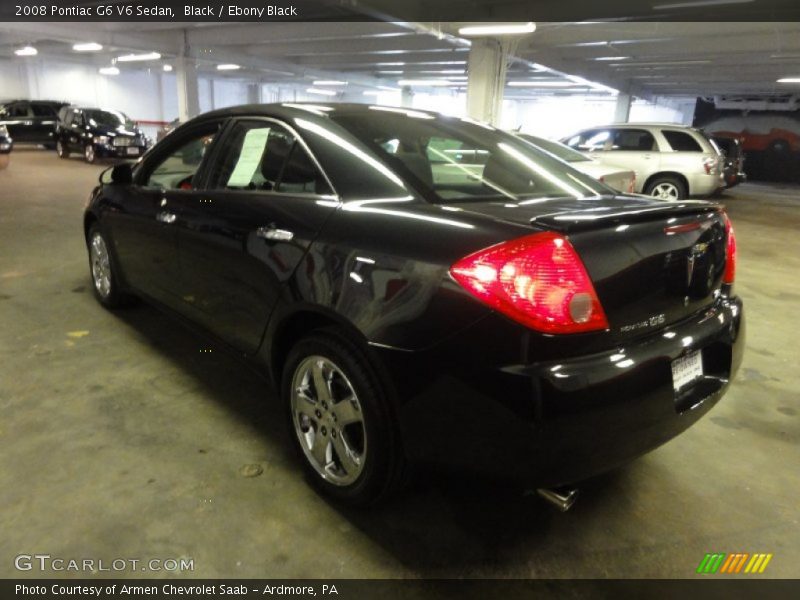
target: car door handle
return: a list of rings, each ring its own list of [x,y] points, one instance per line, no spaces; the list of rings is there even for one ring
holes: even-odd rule
[[[156,220],[162,223],[169,224],[175,223],[176,218],[176,214],[165,211],[162,211],[156,214]]]
[[[273,225],[259,227],[256,231],[256,235],[261,238],[268,240],[279,241],[291,241],[295,234],[291,231],[277,228]]]
[[[644,159],[649,159],[651,158],[651,154],[645,154],[644,157]]]

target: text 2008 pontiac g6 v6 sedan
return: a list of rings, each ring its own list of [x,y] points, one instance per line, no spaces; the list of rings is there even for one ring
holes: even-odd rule
[[[134,166],[120,165],[103,175],[85,213],[85,233],[96,295],[103,305],[116,308],[132,293],[183,316],[262,367],[277,387],[287,408],[293,439],[312,482],[332,497],[355,504],[372,503],[397,487],[407,464],[430,462],[555,486],[574,483],[641,455],[684,431],[719,400],[741,362],[744,333],[742,304],[733,292],[736,246],[730,221],[720,205],[702,201],[671,202],[621,195],[526,142],[481,123],[406,109],[355,105],[283,104],[244,106],[207,113],[177,128]]]

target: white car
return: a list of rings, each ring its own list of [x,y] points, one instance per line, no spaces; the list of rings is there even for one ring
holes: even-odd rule
[[[673,124],[635,123],[620,123],[583,130],[562,140],[567,145],[602,163],[618,165],[634,170],[636,177],[636,192],[654,196],[667,200],[677,200],[693,196],[709,196],[724,187],[724,159],[716,145],[700,130]]]
[[[581,153],[559,142],[524,133],[517,133],[518,136],[545,151],[568,163],[574,168],[594,178],[616,190],[625,193],[633,193],[635,189],[636,176],[634,171],[611,164],[606,164],[588,157]]]

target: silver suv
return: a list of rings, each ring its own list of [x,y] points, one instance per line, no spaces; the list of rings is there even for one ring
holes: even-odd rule
[[[654,196],[668,200],[677,200],[692,196],[707,196],[724,187],[723,159],[719,150],[711,140],[700,130],[672,124],[634,123],[620,123],[581,131],[562,140],[565,144],[601,162],[623,166],[636,172],[636,192]]]

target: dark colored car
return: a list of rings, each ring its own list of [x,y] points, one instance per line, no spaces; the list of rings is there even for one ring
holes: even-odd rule
[[[727,188],[731,188],[747,180],[747,176],[744,170],[744,165],[745,157],[741,141],[735,137],[717,136],[712,137],[713,140],[724,154],[724,177]]]
[[[66,104],[62,102],[46,101],[12,100],[0,103],[0,124],[5,126],[10,136],[18,143],[31,143],[42,144],[49,148],[54,148],[54,136],[58,110]]]
[[[144,154],[147,149],[147,138],[133,121],[123,113],[113,110],[70,106],[60,109],[56,134],[56,149],[60,158],[68,158],[72,152],[81,152],[87,162],[92,163],[98,158],[137,158]]]
[[[11,138],[5,125],[0,125],[0,154],[7,154],[11,152],[13,148],[13,139]]]
[[[85,212],[85,233],[96,297],[107,307],[118,307],[135,294],[184,317],[257,365],[272,380],[287,408],[292,436],[312,482],[334,498],[354,503],[372,502],[398,486],[407,464],[430,463],[527,480],[543,487],[574,483],[633,459],[681,433],[718,402],[741,363],[744,336],[743,304],[734,293],[735,243],[730,222],[720,205],[704,201],[664,202],[654,198],[621,195],[517,137],[476,122],[418,111],[374,106],[285,104],[244,106],[207,113],[178,127],[134,166],[121,164],[103,174]]]

